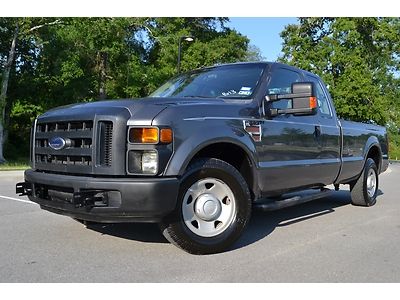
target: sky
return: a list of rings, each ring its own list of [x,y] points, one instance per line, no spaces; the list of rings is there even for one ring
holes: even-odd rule
[[[267,61],[276,61],[281,52],[282,44],[282,40],[279,34],[287,24],[297,24],[297,18],[261,17],[231,17],[230,22],[228,26],[235,29],[242,34],[247,36],[250,40],[250,43],[260,48],[263,55]]]

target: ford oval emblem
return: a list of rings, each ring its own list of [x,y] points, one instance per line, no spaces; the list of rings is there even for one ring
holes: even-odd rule
[[[49,145],[52,149],[56,150],[60,150],[64,148],[66,145],[66,140],[61,137],[54,137],[49,140]]]

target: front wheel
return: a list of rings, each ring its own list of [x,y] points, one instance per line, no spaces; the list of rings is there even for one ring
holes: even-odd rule
[[[251,202],[250,193],[246,182],[236,168],[221,160],[210,158],[198,160],[189,166],[181,181],[178,204],[173,214],[165,219],[160,225],[163,234],[171,243],[192,254],[208,254],[220,252],[224,250],[236,241],[248,223],[251,212]]]
[[[368,158],[364,166],[363,171],[360,176],[351,186],[351,201],[353,205],[362,206],[372,206],[376,204],[376,200],[378,189],[378,170],[376,165],[373,159]]]

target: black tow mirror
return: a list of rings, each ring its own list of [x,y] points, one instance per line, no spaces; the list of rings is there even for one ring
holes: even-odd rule
[[[271,108],[270,113],[271,116],[275,116],[281,114],[309,115],[313,115],[317,113],[318,104],[315,92],[314,83],[310,82],[301,82],[297,83],[293,83],[291,87],[291,94],[286,94],[268,95],[264,98],[266,102],[272,102],[281,100],[288,99],[292,101],[292,108],[283,109]]]

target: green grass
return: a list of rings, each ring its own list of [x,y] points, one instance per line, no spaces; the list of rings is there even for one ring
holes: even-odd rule
[[[29,168],[30,167],[28,161],[18,160],[20,161],[9,161],[0,165],[0,171],[4,171],[19,170],[25,170]]]
[[[390,146],[389,154],[390,158],[391,159],[396,160],[400,160],[400,135],[396,134],[389,134]]]

